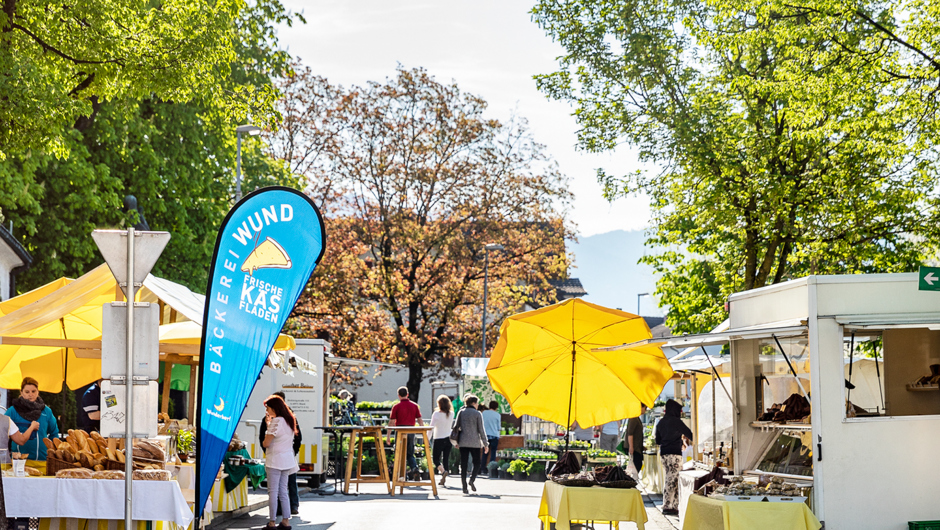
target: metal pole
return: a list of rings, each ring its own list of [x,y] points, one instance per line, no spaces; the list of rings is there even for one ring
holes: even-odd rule
[[[576,343],[572,340],[572,366],[571,379],[569,393],[568,413],[566,422],[566,437],[565,452],[568,451],[571,434],[571,413],[573,394],[573,388],[575,371],[576,355]],[[579,427],[583,427],[579,425]]]
[[[132,520],[133,459],[133,387],[134,303],[135,296],[134,273],[134,247],[135,231],[134,227],[129,227],[127,235],[127,274],[126,278],[127,286],[127,328],[126,332],[125,419],[125,529],[132,529]]]
[[[482,357],[486,358],[486,329],[487,307],[488,281],[488,250],[484,247],[485,260],[484,265],[484,286],[483,301],[482,324]]]
[[[236,183],[235,202],[237,203],[241,198],[241,132],[237,132],[237,146],[236,169]]]
[[[713,372],[712,377],[712,412],[713,434],[713,440],[712,453],[713,467],[717,462],[717,440],[716,399],[716,376]]]
[[[640,306],[642,294],[638,294],[637,297],[637,314],[639,317],[640,313],[640,310],[641,306]]]

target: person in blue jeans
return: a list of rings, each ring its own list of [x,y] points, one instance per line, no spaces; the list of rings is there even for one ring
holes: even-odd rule
[[[489,402],[488,409],[482,412],[483,419],[489,450],[488,454],[484,454],[481,472],[484,474],[488,474],[488,463],[497,461],[496,454],[498,448],[501,428],[501,414],[498,412],[499,404],[494,400]]]

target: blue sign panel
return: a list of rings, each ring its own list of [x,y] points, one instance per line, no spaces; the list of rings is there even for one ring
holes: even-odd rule
[[[254,192],[238,203],[225,219],[219,232],[211,269],[205,308],[199,374],[196,499],[199,507],[204,507],[228,446],[261,370],[284,324],[324,251],[325,235],[321,215],[312,202],[301,192],[285,187],[269,187]]]

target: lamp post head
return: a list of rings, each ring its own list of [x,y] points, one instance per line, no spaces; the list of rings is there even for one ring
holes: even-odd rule
[[[255,136],[260,134],[262,130],[260,127],[252,125],[241,125],[236,127],[236,133],[246,133],[251,136]]]
[[[495,251],[499,250],[500,251],[504,250],[504,246],[500,244],[496,243],[492,243],[484,245],[484,250],[491,251]]]

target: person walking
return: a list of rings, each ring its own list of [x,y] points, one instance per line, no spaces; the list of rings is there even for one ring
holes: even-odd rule
[[[495,462],[500,438],[501,420],[501,414],[498,412],[499,406],[497,401],[493,400],[488,403],[488,409],[482,412],[483,421],[487,440],[487,444],[489,452],[482,459],[482,466],[481,473],[488,475],[488,462]]]
[[[288,490],[290,505],[290,513],[293,515],[299,515],[299,492],[297,484],[297,471],[288,476]],[[292,447],[295,458],[299,453],[302,442],[302,431],[297,420]],[[264,452],[264,442],[267,432],[267,416],[261,423],[259,438]],[[286,403],[286,394],[282,391],[276,391],[273,395],[280,397]],[[288,405],[288,410],[293,414],[292,410]],[[281,510],[276,509],[275,513]]]
[[[409,399],[409,392],[407,388],[403,386],[398,389],[399,403],[393,406],[390,415],[390,419],[389,426],[423,426],[423,422],[419,406],[414,402]],[[415,434],[407,434],[406,460],[408,468],[412,470],[413,476],[413,480],[420,481],[420,471],[414,455],[415,445]],[[391,439],[391,432],[389,435],[389,442]]]
[[[477,410],[478,398],[471,394],[465,398],[465,407],[457,416],[453,427],[459,431],[457,446],[460,452],[460,465],[463,494],[468,494],[468,484],[471,489],[476,492],[474,483],[480,468],[480,449],[482,448],[484,453],[488,453],[489,449],[482,414]],[[467,470],[468,460],[472,460],[473,470],[468,483],[467,479]]]
[[[264,402],[267,414],[267,429],[263,446],[266,450],[265,468],[266,468],[269,503],[269,521],[266,528],[290,529],[290,508],[288,488],[289,476],[300,470],[293,452],[293,440],[298,431],[296,419],[282,398],[276,395],[271,395]],[[280,524],[275,525],[278,507],[280,507],[282,519]]]
[[[597,429],[599,432],[599,441],[598,443],[599,449],[614,452],[619,440],[620,421],[611,421],[601,426]]]
[[[644,427],[640,417],[629,418],[627,425],[624,440],[623,448],[627,450],[638,474],[641,470],[643,465],[644,437]],[[646,413],[647,409],[646,405],[641,404],[641,415]]]
[[[680,404],[671,399],[666,402],[664,416],[657,425],[655,433],[655,441],[660,447],[661,460],[665,473],[665,480],[663,498],[663,515],[678,515],[678,475],[681,465],[681,456],[684,437],[691,441],[693,436],[692,432],[681,419],[682,408]]]
[[[11,448],[12,452],[27,453],[27,465],[46,472],[47,446],[41,441],[45,438],[55,439],[59,437],[57,421],[52,411],[43,401],[39,395],[38,384],[37,380],[31,377],[25,377],[21,384],[20,396],[13,401],[11,406],[5,413],[16,426],[20,432],[27,432],[34,421],[39,423],[39,428],[33,431],[27,441],[23,444],[13,441]]]
[[[439,485],[444,486],[448,472],[448,468],[450,460],[451,443],[449,438],[452,431],[454,416],[450,399],[445,395],[440,395],[437,400],[437,410],[431,415],[430,424],[433,428],[432,434],[433,444],[432,454],[433,456],[433,463],[436,467],[440,476]]]

